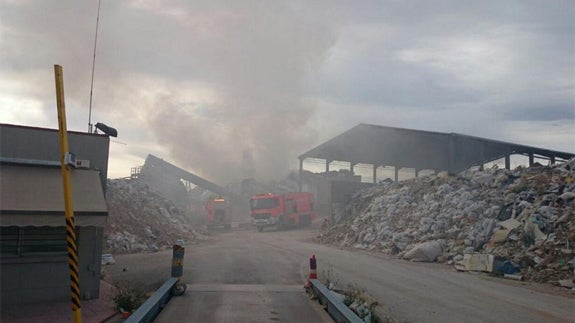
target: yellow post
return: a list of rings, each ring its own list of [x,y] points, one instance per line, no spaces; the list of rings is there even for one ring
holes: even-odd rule
[[[68,163],[70,156],[68,142],[66,121],[62,67],[54,64],[58,117],[60,154],[60,159],[62,174],[66,221],[67,244],[68,260],[71,284],[71,297],[73,313],[73,322],[76,323],[82,322],[80,295],[80,282],[78,272],[78,260],[73,207],[70,173],[70,169]]]

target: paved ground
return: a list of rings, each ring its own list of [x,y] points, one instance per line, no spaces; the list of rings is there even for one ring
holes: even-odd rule
[[[72,322],[72,311],[70,302],[54,302],[52,303],[27,305],[25,306],[13,306],[9,308],[1,308],[0,322],[5,323],[33,323],[37,322],[46,323],[51,323]],[[81,303],[81,309],[83,322],[88,323],[97,323],[105,321],[115,316],[116,312],[112,298],[114,291],[113,286],[103,281],[100,287],[100,298],[95,300],[85,301]]]
[[[320,309],[319,305],[309,300],[303,288],[306,278],[302,264],[305,258],[285,252],[277,252],[259,239],[258,233],[250,230],[218,234],[212,243],[186,249],[185,262],[185,280],[191,283],[185,296],[176,298],[169,302],[169,306],[160,313],[157,322],[175,322],[179,321],[200,322],[330,322],[329,316]]]
[[[318,260],[318,272],[320,278],[328,276],[343,288],[350,284],[367,291],[387,307],[394,317],[412,322],[573,322],[575,317],[575,303],[573,295],[544,286],[465,273],[459,273],[444,265],[414,263],[361,252],[343,250],[311,242],[316,232],[312,229],[275,232],[236,231],[215,235],[213,241],[187,247],[184,268],[184,279],[190,286],[186,296],[174,299],[160,315],[158,322],[171,322],[180,320],[216,322],[284,321],[313,322],[321,318],[304,319],[317,312],[299,289],[306,277],[309,257],[314,253]],[[159,286],[169,276],[171,253],[167,251],[155,254],[118,256],[116,265],[106,267],[110,279],[146,281],[147,288]]]

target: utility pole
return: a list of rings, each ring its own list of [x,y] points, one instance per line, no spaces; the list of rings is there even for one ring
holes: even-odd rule
[[[72,194],[70,165],[74,162],[74,157],[69,151],[66,120],[63,78],[63,71],[61,65],[54,65],[57,104],[59,133],[60,159],[62,173],[64,200],[65,208],[66,236],[71,288],[71,297],[74,323],[81,323],[82,321],[80,298],[80,281],[78,271],[78,250],[75,229]]]

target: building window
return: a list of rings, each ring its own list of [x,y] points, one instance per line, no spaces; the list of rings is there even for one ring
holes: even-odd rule
[[[67,254],[66,230],[65,227],[21,227],[11,226],[9,227],[1,227],[0,236],[0,249],[2,257],[19,257],[39,255],[52,255]]]

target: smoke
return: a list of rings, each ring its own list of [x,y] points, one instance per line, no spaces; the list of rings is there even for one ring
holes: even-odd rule
[[[327,25],[317,21],[306,20],[296,9],[275,2],[267,1],[244,6],[210,7],[184,19],[192,22],[196,17],[210,26],[185,23],[187,43],[184,54],[189,57],[191,70],[207,82],[214,93],[214,99],[208,102],[193,102],[180,93],[165,93],[156,99],[154,113],[150,114],[147,120],[159,143],[165,147],[178,165],[198,172],[209,178],[224,183],[250,177],[262,180],[276,179],[286,175],[291,166],[297,165],[297,155],[312,144],[316,135],[308,122],[315,112],[315,107],[303,99],[302,89],[310,72],[318,69],[334,41],[334,33]],[[191,85],[188,89],[193,92],[195,87]]]
[[[94,86],[93,119],[107,123],[118,129],[122,141],[127,143],[122,158],[126,160],[138,156],[143,159],[150,152],[210,179],[225,183],[249,177],[268,179],[283,177],[291,166],[297,165],[297,155],[314,143],[316,135],[308,122],[317,109],[302,92],[313,73],[320,69],[328,51],[335,42],[334,19],[320,7],[301,2],[254,1],[178,1],[135,0],[131,1],[102,1]],[[57,63],[64,65],[69,124],[72,129],[84,129],[87,115],[97,1],[84,2],[62,1],[57,4],[17,2],[3,4],[0,13],[0,37],[8,42],[0,51],[1,65],[6,81],[0,83],[0,90],[8,84],[36,84],[27,94],[39,102],[46,120],[53,120],[53,87],[52,64]],[[17,101],[14,110],[27,103]]]

